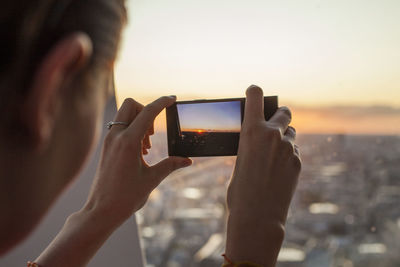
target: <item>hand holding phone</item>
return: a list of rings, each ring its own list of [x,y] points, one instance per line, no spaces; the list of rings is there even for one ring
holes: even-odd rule
[[[298,151],[294,141],[296,134],[294,128],[290,127],[291,113],[287,107],[280,107],[269,120],[265,121],[263,114],[263,94],[260,88],[253,86],[247,90],[246,110],[241,132],[238,155],[233,175],[227,193],[227,204],[229,212],[227,230],[226,255],[233,261],[250,261],[265,266],[275,266],[277,257],[284,238],[284,227],[289,206],[296,187],[301,165]]]

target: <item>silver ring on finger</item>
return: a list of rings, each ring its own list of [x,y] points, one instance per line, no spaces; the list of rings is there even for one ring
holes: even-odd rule
[[[111,129],[113,125],[121,125],[128,126],[129,124],[130,123],[119,121],[111,121],[106,124],[106,128],[110,130]]]

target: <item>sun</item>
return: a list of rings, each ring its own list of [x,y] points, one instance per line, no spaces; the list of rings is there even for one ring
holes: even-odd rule
[[[199,129],[197,131],[198,134],[201,134],[205,132],[205,130]]]

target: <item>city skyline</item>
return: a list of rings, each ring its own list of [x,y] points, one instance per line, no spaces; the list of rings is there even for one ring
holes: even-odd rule
[[[400,200],[400,185],[398,180],[400,152],[399,137],[326,135],[299,135],[297,141],[301,151],[303,165],[298,184],[285,225],[285,238],[277,260],[277,267],[297,266],[301,267],[332,266],[378,266],[391,267],[398,266],[399,256],[400,216],[397,208]],[[171,174],[150,196],[147,205],[137,214],[148,264],[159,267],[172,266],[214,267],[221,266],[221,255],[224,251],[226,207],[226,190],[235,166],[235,157],[214,157],[212,158],[195,158],[192,166],[179,172]],[[166,133],[159,133],[154,136],[152,152],[144,158],[153,165],[167,155],[167,149],[165,145]]]

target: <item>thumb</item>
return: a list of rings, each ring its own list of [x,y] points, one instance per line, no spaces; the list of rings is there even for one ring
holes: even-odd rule
[[[261,88],[255,85],[251,85],[246,91],[246,99],[245,106],[244,121],[247,122],[254,121],[265,120],[264,113],[264,101],[263,92]]]
[[[192,165],[192,161],[190,158],[178,157],[173,156],[165,159],[155,165],[151,167],[153,171],[155,179],[155,181],[157,185],[166,177],[175,170]]]

